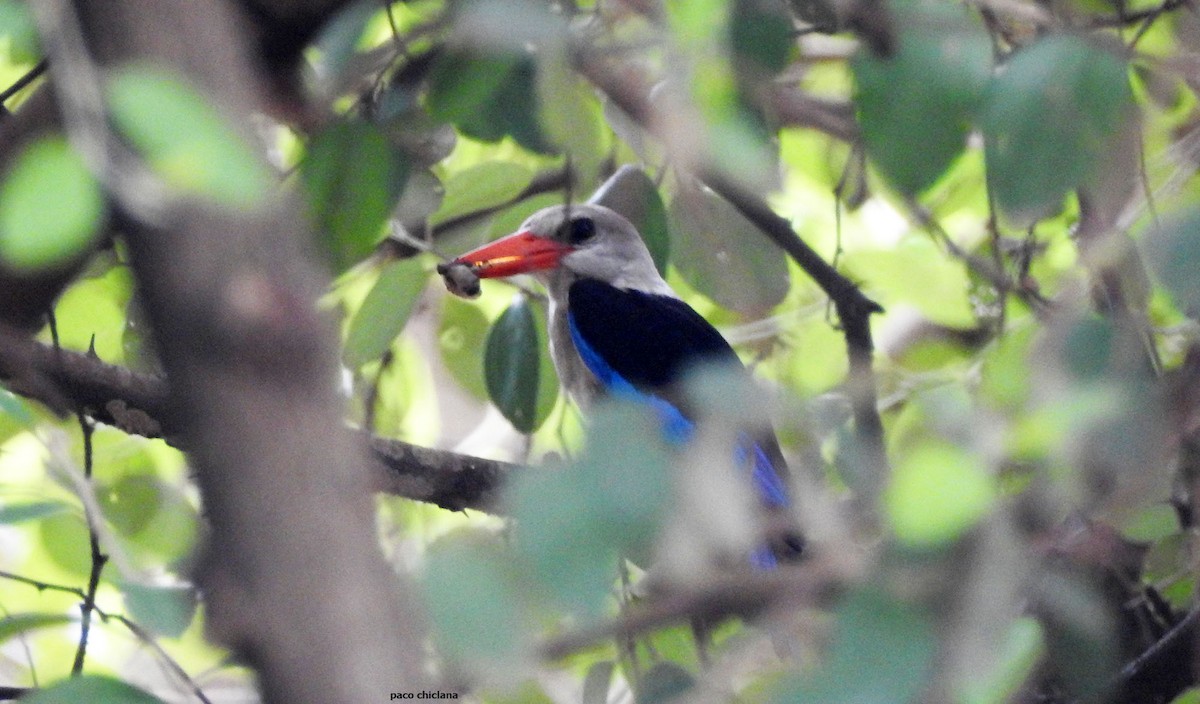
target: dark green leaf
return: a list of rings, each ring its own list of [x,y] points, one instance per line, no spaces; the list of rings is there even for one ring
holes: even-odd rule
[[[0,188],[0,261],[9,268],[21,271],[37,270],[63,265],[81,256],[95,240],[106,211],[100,188],[80,158],[62,137],[45,137],[30,144],[16,160]]]
[[[84,702],[91,704],[165,704],[162,700],[143,690],[116,679],[98,675],[81,675],[62,680],[44,689],[40,689],[21,699],[24,704],[77,704]]]
[[[424,288],[428,277],[419,259],[408,259],[390,263],[381,272],[376,282],[351,321],[343,355],[345,363],[355,371],[365,363],[379,359],[403,330]]]
[[[639,678],[636,700],[637,704],[661,704],[672,700],[690,690],[695,685],[695,677],[689,672],[680,666],[672,662],[659,662]]]
[[[6,616],[0,620],[0,644],[17,635],[33,630],[66,624],[72,622],[74,618],[61,614],[42,614],[33,613],[29,614],[18,614]]]
[[[11,504],[0,507],[0,524],[10,525],[40,519],[47,516],[51,516],[65,511],[71,508],[67,503],[45,501],[20,504]]]
[[[198,596],[194,588],[187,586],[151,586],[131,583],[121,584],[126,606],[132,619],[144,628],[157,635],[173,638],[178,637],[186,631],[195,616],[198,603]]]
[[[736,54],[749,59],[771,75],[785,68],[795,45],[794,30],[791,19],[782,0],[736,0],[733,4],[733,11],[729,29],[731,46]]]
[[[452,122],[463,134],[482,141],[493,142],[510,135],[518,144],[532,151],[545,152],[550,148],[536,119],[539,113],[536,97],[536,68],[533,58],[522,53],[488,54],[466,51],[448,53],[441,56],[431,72],[427,105],[434,118]]]
[[[963,8],[949,4],[925,4],[919,9],[901,5],[896,14],[900,28],[895,54],[885,58],[877,56],[864,45],[852,63],[857,88],[856,100],[867,153],[886,180],[904,195],[917,195],[933,184],[965,148],[966,139],[991,73],[991,42],[982,28],[968,18]]]
[[[1082,184],[1118,136],[1123,123],[1132,115],[1132,95],[1124,61],[1075,35],[1051,35],[1018,52],[992,84],[984,103],[983,120],[988,177],[998,204],[1010,217],[1023,222],[1059,211],[1066,193]]]
[[[643,170],[630,165],[624,165],[605,182],[589,201],[605,206],[621,214],[635,226],[645,242],[660,274],[665,274],[670,250],[670,232],[666,209],[657,188]]]
[[[489,397],[501,412],[520,432],[532,433],[544,418],[537,418],[540,368],[540,357],[544,354],[543,341],[539,338],[533,312],[524,296],[520,296],[498,319],[489,333],[485,349],[484,374]]]
[[[168,184],[186,193],[206,198],[221,206],[251,208],[261,204],[277,180],[248,141],[224,119],[186,79],[160,67],[134,64],[120,67],[108,82],[108,105],[115,124]]]
[[[513,562],[504,545],[494,537],[478,533],[453,535],[432,545],[427,556],[422,592],[433,624],[435,639],[444,655],[463,662],[496,666],[514,662],[528,641],[528,619],[522,618],[517,576],[513,572]]]
[[[790,282],[785,255],[730,204],[710,191],[690,188],[680,192],[671,204],[670,215],[672,226],[672,261],[689,284],[724,307],[747,314],[760,314],[781,302],[789,289]]]
[[[376,126],[363,122],[342,122],[329,127],[311,140],[301,170],[311,216],[336,271],[340,273],[369,254],[384,233],[383,227],[404,189],[409,169],[406,157],[389,142]]]

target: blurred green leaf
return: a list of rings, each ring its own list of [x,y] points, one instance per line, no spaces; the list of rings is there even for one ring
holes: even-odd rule
[[[736,0],[732,4],[732,15],[729,27],[730,44],[736,55],[753,61],[759,69],[774,74],[785,68],[796,45],[792,21],[782,0]]]
[[[657,535],[671,495],[670,454],[660,433],[658,421],[647,407],[630,402],[602,404],[594,409],[583,455],[571,466],[558,471],[522,473],[509,487],[505,498],[517,523],[516,534],[518,551],[529,563],[532,574],[557,602],[579,613],[593,615],[600,613],[615,578],[619,555],[645,550]]]
[[[37,530],[42,548],[55,565],[73,575],[83,577],[89,573],[91,566],[88,529],[82,517],[78,512],[73,511],[49,515],[36,523]]]
[[[453,123],[463,134],[485,142],[494,142],[509,135],[520,145],[534,152],[547,152],[549,147],[538,121],[536,69],[534,59],[522,53],[484,54],[473,51],[451,51],[440,56],[430,73],[430,83],[426,105],[435,118]]]
[[[1169,704],[1200,704],[1200,688],[1192,687],[1183,691],[1175,698]]]
[[[76,619],[63,614],[31,613],[10,615],[0,618],[0,644],[16,636],[34,630],[70,623]]]
[[[443,654],[459,662],[494,667],[515,664],[528,643],[530,622],[521,612],[521,597],[512,559],[505,547],[497,538],[480,533],[453,534],[433,544],[427,555],[422,591],[433,625],[435,639]]]
[[[96,239],[106,210],[101,190],[81,159],[63,137],[43,137],[29,144],[15,161],[0,188],[0,264],[17,271],[30,271],[65,265],[83,255]]]
[[[609,691],[615,669],[615,663],[609,659],[596,663],[589,668],[583,682],[581,704],[607,704]]]
[[[1177,306],[1188,315],[1196,315],[1200,310],[1200,276],[1196,276],[1196,262],[1200,261],[1200,209],[1193,208],[1153,229],[1146,238],[1147,262],[1165,288],[1169,291]]]
[[[484,351],[490,323],[478,306],[452,296],[444,296],[438,334],[438,344],[443,362],[449,372],[460,385],[478,398],[487,399],[487,390],[484,380]]]
[[[661,704],[672,700],[687,692],[695,685],[696,679],[692,674],[680,666],[672,662],[658,662],[639,678],[635,700],[637,704]]]
[[[403,330],[428,280],[428,276],[418,258],[391,262],[385,266],[374,285],[350,322],[343,358],[349,368],[356,370],[367,362],[379,359],[393,343]]]
[[[154,170],[171,186],[189,194],[209,199],[216,205],[247,209],[261,205],[277,181],[257,152],[184,77],[157,66],[128,64],[116,69],[108,83],[108,104],[114,123],[142,154]]]
[[[393,146],[376,126],[359,120],[334,124],[313,137],[301,167],[301,175],[306,188],[309,211],[336,272],[343,271],[367,256],[382,237],[384,225],[403,192],[409,171],[409,164],[403,153]]]
[[[1129,541],[1144,543],[1149,543],[1159,541],[1177,533],[1181,530],[1178,514],[1173,507],[1165,503],[1161,503],[1142,507],[1135,510],[1121,522],[1119,527],[1121,535]]]
[[[907,545],[920,548],[941,546],[951,542],[981,519],[989,509],[995,497],[994,482],[974,455],[960,447],[936,440],[929,440],[912,449],[898,461],[884,496],[889,520],[898,540]]]
[[[545,419],[545,415],[540,415],[538,406],[541,358],[544,354],[544,342],[539,336],[535,317],[524,295],[518,297],[493,325],[486,342],[484,360],[484,374],[489,398],[518,431],[532,433]]]
[[[593,88],[582,80],[573,69],[567,46],[546,46],[539,52],[537,78],[539,121],[547,140],[570,158],[572,167],[585,183],[590,182],[595,176],[606,153],[604,141],[605,129],[598,100]]]
[[[1037,620],[1027,615],[1014,620],[1002,637],[1003,641],[998,660],[988,672],[980,673],[976,681],[969,683],[967,690],[963,692],[961,701],[965,704],[1001,704],[1011,702],[1028,680],[1044,653],[1043,629]]]
[[[1109,150],[1123,123],[1132,115],[1132,97],[1125,62],[1078,35],[1058,34],[1045,37],[1018,52],[992,83],[982,111],[988,178],[999,207],[1011,217],[1023,222],[1060,210],[1065,194],[1085,181],[1102,156]]]
[[[0,389],[0,413],[2,413],[10,419],[22,426],[28,427],[33,424],[34,418],[25,401],[19,397],[5,389]]]
[[[660,274],[665,274],[670,251],[670,229],[666,208],[659,193],[658,189],[642,169],[626,164],[610,177],[593,196],[589,201],[609,208],[619,213],[633,224],[646,244]]]
[[[508,203],[525,190],[536,174],[527,167],[517,163],[493,160],[484,162],[454,175],[445,183],[445,197],[437,210],[431,217],[431,224],[439,224],[459,216]]]
[[[937,647],[937,639],[929,616],[922,611],[897,600],[874,587],[868,586],[855,590],[845,598],[836,610],[836,632],[826,665],[808,675],[796,678],[780,690],[772,700],[774,704],[801,702],[808,704],[832,704],[836,702],[853,702],[857,704],[898,704],[916,700],[926,683]]]
[[[0,525],[9,525],[38,520],[45,517],[55,515],[71,509],[70,505],[64,502],[47,501],[13,504],[0,506]]]
[[[38,60],[40,53],[39,41],[36,24],[25,3],[14,0],[0,0],[0,38],[8,38],[8,56],[13,63],[32,63]]]
[[[917,195],[933,184],[963,150],[977,109],[991,74],[992,48],[988,35],[961,7],[947,3],[897,3],[893,5],[899,30],[896,51],[886,58],[875,55],[868,46],[862,46],[852,63],[857,89],[855,97],[867,153],[889,183],[904,195]]]
[[[22,703],[37,704],[77,704],[84,701],[90,704],[165,704],[162,700],[143,690],[116,679],[99,675],[78,675],[58,682],[48,687],[40,689],[21,699]]]
[[[691,188],[680,192],[671,203],[670,209],[672,261],[690,285],[724,307],[747,314],[761,314],[781,302],[787,293],[790,285],[786,256],[734,207],[711,191]]]
[[[120,584],[130,617],[140,626],[157,635],[176,639],[187,630],[196,614],[198,603],[198,595],[195,589],[189,586],[156,586],[131,583]]]

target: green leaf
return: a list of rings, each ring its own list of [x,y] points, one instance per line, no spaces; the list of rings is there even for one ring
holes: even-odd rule
[[[25,401],[19,397],[5,389],[0,389],[0,412],[20,425],[27,428],[32,426],[34,422],[34,418]]]
[[[884,496],[888,516],[897,539],[903,544],[920,548],[937,547],[951,542],[981,519],[990,508],[995,497],[994,483],[976,457],[956,446],[930,439],[909,451],[896,466]]]
[[[1195,265],[1200,259],[1200,209],[1192,209],[1151,231],[1146,240],[1147,262],[1163,286],[1169,291],[1177,306],[1188,315],[1196,315],[1200,310],[1200,277],[1196,276]]]
[[[71,509],[69,505],[63,502],[44,501],[21,504],[12,504],[0,506],[0,525],[9,525],[38,520],[45,517],[58,514]]]
[[[32,63],[38,60],[40,54],[39,41],[36,24],[25,3],[14,0],[0,0],[0,37],[8,38],[8,49],[9,59],[14,63]]]
[[[544,342],[539,337],[534,315],[525,297],[520,295],[494,324],[487,338],[484,361],[484,374],[489,397],[505,417],[520,431],[526,433],[533,432],[545,418],[537,416],[540,373],[540,358],[544,353]]]
[[[539,121],[547,139],[559,150],[570,157],[572,166],[582,181],[586,183],[594,181],[602,161],[607,156],[604,141],[606,130],[601,114],[600,106],[594,90],[574,70],[567,48],[562,45],[544,46],[538,54],[537,88]]]
[[[731,205],[709,190],[688,189],[680,192],[672,202],[669,215],[672,225],[672,260],[689,284],[722,306],[746,314],[761,314],[782,301],[790,286],[785,254]]]
[[[14,270],[31,271],[65,265],[83,255],[94,242],[105,215],[105,205],[101,190],[81,159],[63,137],[44,137],[29,144],[16,160],[0,188],[0,263]]]
[[[438,344],[443,364],[460,385],[478,398],[487,398],[487,390],[484,380],[484,351],[490,323],[479,307],[452,296],[444,296],[438,334]]]
[[[599,188],[589,202],[605,206],[619,213],[633,224],[646,244],[660,274],[665,274],[670,252],[670,231],[666,208],[656,186],[642,169],[629,165],[624,165]]]
[[[508,203],[522,193],[534,178],[534,172],[527,167],[516,163],[500,161],[487,161],[458,173],[451,177],[445,184],[445,196],[439,208],[431,217],[431,224],[437,225],[453,218]]]
[[[609,659],[594,664],[588,670],[583,682],[581,704],[607,704],[609,691],[615,669],[615,663]]]
[[[310,213],[319,235],[336,271],[340,273],[368,255],[384,234],[383,227],[404,189],[410,166],[403,153],[391,145],[379,129],[370,123],[353,121],[336,123],[312,138],[301,168]]]
[[[343,357],[348,367],[356,370],[364,364],[379,359],[403,330],[424,288],[428,277],[420,261],[415,258],[389,263],[381,272],[376,282],[351,320]]]
[[[529,641],[529,620],[520,612],[521,596],[511,556],[499,539],[482,533],[461,533],[452,535],[433,544],[428,551],[421,591],[428,606],[436,642],[444,655],[457,661],[495,667],[514,663]]]
[[[896,14],[901,29],[897,37],[897,48],[891,56],[879,57],[864,45],[851,63],[857,88],[855,98],[867,154],[886,180],[904,195],[917,195],[932,185],[965,148],[968,133],[991,74],[992,50],[988,36],[978,23],[969,19],[964,9],[953,4],[924,4],[918,8],[898,3]]]
[[[198,603],[198,596],[195,589],[189,586],[156,586],[131,583],[125,583],[121,585],[126,606],[132,619],[151,632],[161,636],[173,638],[179,637],[187,630],[195,615]]]
[[[760,69],[772,74],[777,73],[786,67],[796,43],[791,19],[781,0],[736,0],[733,4],[733,9],[729,27],[730,44],[736,55],[753,61]]]
[[[1034,669],[1041,660],[1045,647],[1041,625],[1034,617],[1025,616],[1015,619],[1003,635],[997,661],[987,672],[977,673],[975,680],[968,683],[961,700],[966,704],[1002,704],[1013,701],[1020,689],[1028,680]]]
[[[0,644],[20,634],[33,630],[70,623],[74,621],[72,617],[61,614],[45,614],[32,613],[6,616],[0,620]]]
[[[986,98],[982,116],[988,177],[1000,209],[1022,223],[1060,210],[1066,193],[1082,184],[1110,148],[1133,111],[1132,95],[1124,61],[1075,35],[1051,35],[1018,52],[994,80]]]
[[[471,50],[444,53],[431,70],[427,106],[434,118],[451,122],[465,135],[486,142],[495,142],[510,135],[518,144],[532,151],[547,152],[549,146],[538,122],[536,67],[533,58],[523,53],[483,54]]]
[[[859,704],[892,704],[914,701],[926,683],[937,647],[936,635],[928,615],[887,595],[875,587],[867,586],[859,589],[847,596],[836,611],[836,631],[827,664],[809,675],[794,679],[771,699],[774,704],[852,702]]]
[[[167,184],[186,193],[209,199],[216,205],[245,209],[257,207],[267,197],[277,180],[251,144],[182,76],[157,66],[130,64],[117,68],[108,83],[108,105],[115,124]]]
[[[21,699],[24,704],[75,704],[86,701],[90,704],[164,704],[163,700],[141,689],[107,676],[93,675],[79,675],[58,682],[44,689],[40,689]]]
[[[673,700],[690,690],[695,684],[695,677],[685,669],[672,662],[658,662],[648,671],[642,675],[638,682],[637,694],[635,700],[637,704],[660,704]]]
[[[518,525],[515,532],[518,551],[529,564],[531,575],[558,603],[580,614],[599,615],[615,578],[618,556],[646,550],[657,535],[671,497],[670,451],[659,430],[659,421],[646,406],[630,402],[611,402],[594,407],[584,453],[574,465],[558,471],[521,473],[508,488],[504,499]]]

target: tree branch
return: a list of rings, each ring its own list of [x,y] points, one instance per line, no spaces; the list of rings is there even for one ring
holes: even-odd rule
[[[137,372],[118,365],[108,364],[91,355],[60,349],[27,338],[17,332],[0,330],[0,377],[10,391],[40,402],[61,416],[80,409],[93,419],[133,435],[162,439],[182,449],[184,429],[176,415],[170,412],[170,390],[164,376]],[[418,446],[398,440],[362,434],[371,456],[373,490],[441,506],[450,510],[471,509],[496,512],[498,491],[516,467],[507,463]]]

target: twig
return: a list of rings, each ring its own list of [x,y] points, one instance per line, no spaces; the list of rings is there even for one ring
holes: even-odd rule
[[[4,104],[12,97],[34,81],[44,73],[49,65],[48,59],[43,59],[19,78],[11,85],[6,89],[0,92],[0,105]]]
[[[97,610],[95,601],[101,574],[109,556],[101,551],[98,531],[96,526],[101,517],[93,515],[92,503],[84,501],[83,504],[89,530],[89,538],[91,566],[87,587],[80,605],[81,617],[81,626],[80,637],[71,673],[77,675],[82,673],[88,645],[93,612]],[[81,411],[76,414],[82,432],[84,456],[84,477],[89,483],[92,479],[93,461],[93,445],[94,423]]]
[[[624,639],[698,617],[711,625],[718,620],[733,616],[747,617],[764,613],[773,608],[802,603],[818,606],[825,605],[835,597],[848,578],[846,566],[815,559],[794,567],[785,567],[769,572],[750,572],[734,575],[718,575],[706,580],[702,586],[669,592],[651,598],[639,608],[630,608],[614,619],[552,638],[544,643],[539,650],[546,659],[557,659],[612,638]]]

